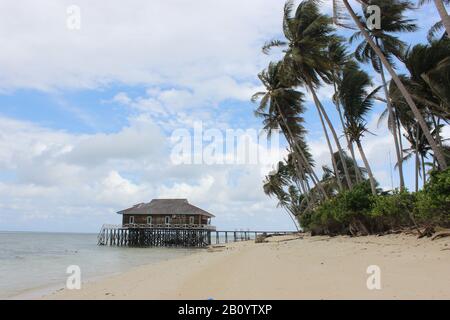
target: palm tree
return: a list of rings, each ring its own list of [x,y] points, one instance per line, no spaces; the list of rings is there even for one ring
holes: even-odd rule
[[[344,39],[339,37],[335,37],[334,41],[330,42],[327,51],[331,66],[332,80],[334,92],[333,101],[336,107],[347,144],[347,146],[350,151],[351,157],[353,161],[352,167],[355,171],[356,179],[356,183],[362,182],[362,175],[359,169],[356,159],[354,151],[353,144],[350,140],[347,134],[345,129],[345,125],[340,104],[339,102],[337,89],[342,80],[342,70],[345,65],[351,61],[351,57],[347,52],[346,48],[344,44]]]
[[[415,158],[415,187],[416,193],[419,188],[418,183],[420,171],[422,174],[422,181],[425,186],[426,179],[425,160],[428,156],[430,149],[429,145],[423,135],[419,126],[417,124],[410,127],[406,132],[405,136],[409,143],[410,143],[410,147],[405,150],[406,155],[404,159],[407,160],[414,156]]]
[[[449,5],[450,4],[450,0],[433,0],[440,16],[442,25],[444,25],[448,38],[450,35],[450,18],[446,10],[445,5]],[[419,5],[422,5],[427,2],[429,2],[432,0],[419,0]]]
[[[408,105],[411,109],[420,126],[423,131],[426,138],[432,149],[438,163],[441,169],[444,170],[447,168],[447,163],[443,153],[438,146],[437,142],[433,138],[425,120],[408,90],[402,82],[390,63],[382,51],[372,39],[355,12],[347,0],[341,0],[356,25],[370,46],[374,51],[376,55],[380,57],[381,62],[388,71]]]
[[[418,44],[406,52],[404,59],[405,65],[410,73],[412,81],[421,88],[421,94],[422,98],[426,98],[426,105],[429,112],[443,119],[450,119],[450,90],[447,89],[450,87],[450,39],[444,39],[439,41],[434,41],[426,45]]]
[[[270,134],[272,130],[281,129],[291,149],[296,156],[296,165],[298,178],[304,176],[305,172],[310,176],[311,180],[321,191],[324,197],[328,197],[312,167],[311,163],[309,162],[305,151],[306,145],[304,138],[306,131],[303,126],[304,119],[300,116],[304,111],[303,103],[304,99],[304,94],[292,88],[287,84],[291,81],[286,77],[290,74],[283,72],[283,62],[269,63],[268,68],[259,74],[259,78],[267,91],[255,93],[252,98],[253,103],[260,98],[260,103],[255,113],[258,116],[263,118],[264,128]]]
[[[382,13],[381,18],[381,23],[382,29],[369,28],[366,23],[365,30],[383,53],[388,61],[394,66],[392,57],[401,58],[406,47],[405,43],[397,37],[391,34],[401,32],[412,32],[418,30],[413,20],[404,18],[404,12],[413,8],[412,4],[408,1],[402,0],[371,0],[369,5],[376,5],[380,7]],[[398,135],[397,122],[388,93],[388,85],[385,76],[384,68],[379,56],[375,52],[367,41],[363,38],[362,42],[358,45],[355,52],[355,56],[358,61],[365,63],[371,63],[375,71],[381,75],[386,102],[389,115],[388,120],[388,126],[391,130],[394,141],[398,166],[400,185],[400,189],[404,189],[405,186],[402,161],[403,157],[400,143],[401,135]],[[351,43],[363,37],[362,32],[358,31],[349,39]],[[363,11],[367,13],[367,5],[363,3]]]
[[[351,179],[343,157],[343,150],[336,132],[332,123],[326,111],[317,96],[316,91],[322,80],[329,84],[331,80],[330,62],[327,58],[327,50],[328,44],[336,37],[332,33],[333,29],[331,23],[331,18],[320,13],[317,0],[304,0],[298,6],[293,15],[293,0],[286,1],[284,9],[283,30],[286,40],[272,40],[263,47],[263,52],[268,53],[272,47],[288,47],[284,50],[285,54],[283,61],[286,67],[285,71],[290,71],[297,81],[296,85],[306,86],[311,94],[320,118],[324,119],[330,130],[336,144],[341,160],[344,164],[345,173],[347,185],[351,190],[352,186]],[[329,140],[325,123],[321,121],[327,143],[330,147],[331,142]],[[330,157],[334,153],[331,147],[330,149]]]
[[[350,139],[356,143],[368,174],[372,192],[375,196],[377,194],[376,187],[376,183],[369,163],[361,143],[361,139],[368,130],[367,130],[365,118],[370,110],[372,109],[376,93],[381,88],[377,88],[370,93],[368,93],[368,89],[373,85],[367,73],[361,70],[354,64],[348,64],[343,71],[343,78],[339,90],[339,98],[344,110],[344,116],[346,123],[346,129]]]
[[[428,158],[431,148],[414,116],[403,97],[394,83],[391,83],[389,89],[389,96],[390,96],[400,124],[403,128],[405,133],[404,136],[411,146],[403,150],[405,154],[403,160],[406,161],[410,159],[414,156],[415,160],[415,190],[418,191],[419,187],[419,175],[422,171],[422,182],[426,181],[425,159]],[[434,97],[430,96],[430,90],[425,84],[419,84],[410,78],[405,76],[401,76],[401,80],[405,84],[409,91],[414,92],[413,96],[421,110],[426,116],[428,127],[433,128],[431,132],[432,136],[439,142],[441,149],[445,155],[446,148],[441,138],[440,133],[443,126],[439,122],[439,117],[436,123],[435,116],[429,109],[431,105],[435,104]],[[416,54],[407,53],[406,58],[407,64],[411,63],[417,59]],[[424,63],[419,62],[416,67]]]
[[[337,183],[338,179],[335,175],[335,171],[331,170],[327,165],[322,167],[323,170],[322,183],[325,189],[330,196],[338,193],[339,187]],[[352,168],[355,164],[352,158],[344,153],[345,159],[350,172],[356,174],[352,174],[351,177],[352,181],[356,184],[360,183],[359,182],[357,172],[362,175],[367,173],[365,167]],[[345,174],[343,170],[343,166],[340,160],[339,154],[336,151],[333,156],[336,160],[338,169],[338,173],[342,178]]]
[[[450,85],[450,40],[446,39],[439,41],[434,41],[430,44],[426,45],[418,44],[407,51],[403,59],[405,65],[410,73],[410,77],[401,77],[402,81],[410,92],[414,92],[412,96],[427,121],[427,126],[432,128],[432,135],[438,143],[442,151],[443,145],[440,131],[441,121],[449,123],[450,115],[450,93],[448,89]],[[412,114],[407,115],[413,120],[408,120],[405,125],[405,116],[406,112],[402,110],[406,104],[402,96],[398,92],[398,90],[394,83],[390,88],[390,95],[398,107],[403,119],[401,121],[405,129],[411,127],[415,120]]]
[[[303,197],[299,195],[298,191],[295,187],[291,185],[291,181],[288,172],[293,169],[289,167],[289,164],[285,164],[284,162],[280,161],[278,165],[278,169],[270,173],[265,179],[263,183],[263,189],[265,193],[270,196],[276,196],[278,200],[278,206],[283,207],[293,222],[298,232],[299,228],[296,220],[298,221],[297,215],[298,216]],[[289,192],[285,192],[284,188],[289,187]]]

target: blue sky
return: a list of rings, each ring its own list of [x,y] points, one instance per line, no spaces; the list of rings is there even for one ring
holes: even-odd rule
[[[278,158],[274,156],[266,163],[259,165],[175,165],[170,161],[171,135],[175,129],[185,128],[191,130],[194,122],[202,121],[205,128],[226,129],[260,129],[260,120],[252,116],[255,105],[250,102],[250,96],[261,88],[255,75],[278,55],[264,56],[259,49],[266,40],[280,37],[282,1],[265,0],[227,1],[188,0],[122,1],[47,1],[3,2],[0,6],[0,37],[4,46],[0,54],[0,230],[19,230],[96,232],[103,223],[115,223],[120,221],[115,212],[133,204],[159,197],[183,197],[216,215],[215,224],[221,229],[293,229],[291,221],[273,199],[268,198],[262,193],[261,182]],[[377,128],[376,120],[384,105],[378,104],[368,120],[374,134],[363,141],[380,186],[390,187],[389,152],[394,162],[392,144],[384,126]],[[308,97],[306,119],[310,142],[318,167],[330,161],[313,105]],[[425,41],[427,28],[439,18],[432,5],[411,13],[420,20],[421,32],[401,37],[408,42]],[[81,30],[67,29],[67,8],[74,4],[80,8]],[[335,123],[337,116],[330,102],[330,88],[322,88],[319,93]],[[413,177],[411,168],[407,168],[407,181],[412,185]],[[329,11],[329,3],[325,1],[324,10]],[[394,171],[394,185],[398,181]]]

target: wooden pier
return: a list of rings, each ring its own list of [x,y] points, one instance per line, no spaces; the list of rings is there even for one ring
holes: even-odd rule
[[[223,231],[218,231],[213,227],[209,225],[119,225],[104,225],[101,230],[98,236],[98,245],[104,245],[126,247],[174,247],[197,248],[205,247],[215,244],[224,244],[232,242],[255,240],[257,236],[262,234],[273,235],[283,235],[295,233],[288,231],[284,232],[280,231],[251,231],[247,230]]]

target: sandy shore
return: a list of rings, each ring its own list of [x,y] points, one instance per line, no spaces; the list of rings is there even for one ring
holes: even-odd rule
[[[401,234],[379,237],[373,236],[357,238],[341,237],[330,238],[305,236],[301,239],[282,237],[271,238],[269,243],[256,244],[252,241],[237,243],[201,251],[192,255],[134,269],[128,272],[91,283],[84,284],[81,290],[65,290],[43,297],[47,299],[249,299],[433,299],[450,299],[450,238],[444,238],[433,241],[429,239],[418,239],[414,236]],[[369,276],[366,272],[369,265],[379,266],[381,273],[381,290],[368,290],[366,282]]]

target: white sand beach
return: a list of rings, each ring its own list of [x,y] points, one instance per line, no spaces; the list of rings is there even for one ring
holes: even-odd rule
[[[256,243],[252,241],[235,243],[200,251],[191,255],[136,268],[124,273],[93,282],[83,284],[82,290],[61,290],[42,298],[47,299],[243,299],[450,299],[450,238],[432,239],[418,239],[414,235],[399,234],[379,237],[373,236],[356,238],[344,237],[334,237],[287,236],[269,238],[267,243]],[[369,290],[366,283],[369,276],[366,269],[372,265],[379,266],[381,273],[381,290]]]

